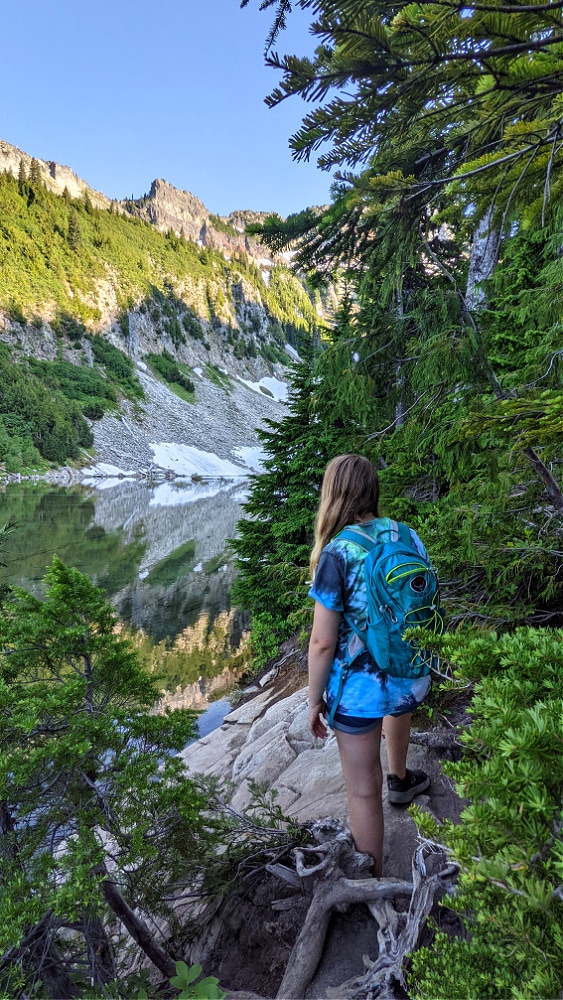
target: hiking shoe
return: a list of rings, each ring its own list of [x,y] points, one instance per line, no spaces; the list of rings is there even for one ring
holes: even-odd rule
[[[391,774],[387,775],[388,791],[388,800],[391,804],[398,805],[409,804],[415,796],[423,792],[429,787],[430,779],[424,771],[420,770],[411,770],[407,769],[406,774],[404,779],[399,779],[397,775]]]

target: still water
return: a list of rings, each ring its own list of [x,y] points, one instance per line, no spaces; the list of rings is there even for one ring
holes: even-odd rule
[[[233,684],[246,665],[248,642],[247,623],[241,613],[231,608],[229,595],[234,575],[233,559],[226,541],[234,536],[246,493],[241,485],[228,487],[217,483],[164,483],[153,488],[134,482],[112,480],[101,484],[105,488],[57,487],[43,483],[10,484],[0,490],[0,525],[13,520],[18,527],[3,546],[1,578],[40,596],[43,589],[42,579],[54,555],[88,575],[95,584],[103,588],[122,622],[135,630],[135,641],[149,670],[164,675],[165,703],[178,707],[205,709]],[[202,734],[221,722],[221,714],[229,705],[215,705],[199,719]]]

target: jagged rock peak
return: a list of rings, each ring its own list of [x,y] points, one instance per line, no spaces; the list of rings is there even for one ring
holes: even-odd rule
[[[80,198],[87,194],[95,207],[102,208],[109,208],[111,201],[105,195],[93,189],[67,166],[61,165],[54,161],[48,161],[33,157],[10,143],[0,140],[0,172],[10,172],[17,178],[22,161],[28,175],[32,160],[35,159],[38,164],[42,180],[46,187],[54,193],[61,195],[66,188],[72,198]]]
[[[125,210],[147,220],[162,231],[172,231],[202,245],[221,250],[227,257],[236,252],[248,252],[253,258],[266,264],[272,260],[272,256],[258,241],[245,235],[245,228],[249,223],[263,221],[268,213],[238,210],[225,218],[212,214],[201,201],[189,191],[178,189],[163,179],[156,179],[152,182],[149,194],[134,200],[124,200],[121,204]]]

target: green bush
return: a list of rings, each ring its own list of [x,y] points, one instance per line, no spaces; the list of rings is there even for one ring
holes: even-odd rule
[[[294,632],[294,624],[289,622],[279,614],[273,614],[269,612],[260,612],[252,615],[251,645],[253,670],[258,671],[263,667],[274,657],[278,655],[281,643],[289,638]]]
[[[92,347],[95,359],[99,364],[104,366],[109,379],[116,382],[127,395],[133,398],[144,398],[144,393],[134,370],[134,366],[131,359],[106,339],[98,335],[89,335],[88,339]]]
[[[461,737],[466,754],[460,763],[445,765],[461,796],[469,801],[458,825],[446,821],[441,827],[419,809],[412,810],[423,832],[445,844],[462,866],[458,893],[446,903],[460,914],[468,936],[465,940],[438,934],[432,947],[415,952],[410,982],[412,995],[423,1000],[482,997],[497,1000],[560,996],[563,988],[563,842],[561,834],[561,809],[563,789],[563,631],[523,627],[503,635],[475,630],[444,637],[440,645],[443,658],[455,666],[456,676],[475,683],[470,711],[475,720]]]
[[[146,360],[155,372],[170,385],[177,385],[181,387],[188,393],[193,393],[195,389],[194,383],[180,368],[177,362],[169,352],[163,350],[162,354],[150,353],[145,356]]]
[[[59,386],[45,385],[36,377],[42,366],[50,363],[34,362],[14,364],[5,350],[0,355],[0,416],[4,429],[15,436],[15,442],[0,441],[0,460],[7,465],[19,464],[23,467],[30,461],[35,464],[37,453],[45,460],[59,464],[78,457],[80,447],[90,447],[93,442],[91,431],[83,417],[79,403],[62,392]]]
[[[65,336],[75,343],[80,342],[87,332],[84,324],[80,320],[68,313],[62,312],[51,322],[51,326],[56,335],[61,337]]]
[[[42,463],[40,453],[31,440],[30,425],[20,418],[22,424],[21,429],[17,429],[18,418],[3,413],[0,417],[0,462],[6,471],[12,473],[22,473],[25,469],[40,467]]]
[[[194,339],[199,340],[203,340],[203,332],[200,320],[189,310],[182,317],[182,324],[186,332]]]

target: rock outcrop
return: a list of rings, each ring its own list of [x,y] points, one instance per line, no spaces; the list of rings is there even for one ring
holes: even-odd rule
[[[249,222],[262,222],[268,213],[237,211],[224,219],[211,213],[201,201],[189,191],[179,190],[163,179],[154,179],[148,194],[132,202],[128,201],[122,203],[127,210],[145,219],[161,231],[171,231],[203,246],[219,250],[229,259],[233,254],[244,252],[262,267],[274,266],[274,256],[257,241],[246,236],[245,229]]]
[[[221,727],[190,746],[181,755],[189,771],[214,775],[235,786],[230,803],[239,812],[252,802],[248,782],[266,782],[277,794],[276,801],[285,813],[301,822],[329,816],[345,820],[347,816],[346,796],[335,737],[322,741],[313,738],[307,728],[307,694],[305,686],[278,701],[282,689],[272,690],[267,687],[252,699],[227,715]],[[384,873],[399,878],[408,878],[417,837],[415,825],[404,809],[388,806],[385,781],[383,796],[385,820]],[[457,817],[458,801],[451,782],[442,773],[435,753],[412,743],[409,749],[409,766],[423,768],[432,777],[429,794],[419,796],[417,802],[440,819]],[[386,772],[385,740],[382,744],[382,765]]]
[[[0,172],[9,172],[17,179],[22,162],[28,177],[33,158],[38,165],[41,179],[47,189],[58,195],[62,195],[66,189],[71,198],[81,198],[87,195],[94,206],[100,208],[110,208],[111,200],[103,194],[93,189],[67,166],[61,165],[54,161],[48,161],[36,158],[14,146],[0,139]]]
[[[309,946],[319,927],[312,911],[336,891],[329,863],[325,875],[320,874],[313,902],[303,880],[291,882],[287,867],[270,865],[269,875],[253,881],[251,891],[241,892],[216,911],[213,906],[200,934],[191,944],[190,960],[201,962],[207,970],[218,976],[230,1000],[257,996],[304,997],[308,1000],[325,1000],[331,989],[339,988],[335,996],[364,994],[342,992],[344,980],[356,981],[388,957],[382,942],[389,934],[391,956],[394,946],[391,898],[414,896],[413,879],[414,858],[422,857],[416,826],[405,809],[389,806],[384,782],[383,803],[385,823],[384,879],[368,879],[361,869],[363,855],[356,855],[358,883],[340,883],[342,891],[352,893],[347,903],[343,900],[326,931],[328,946],[318,945],[319,959],[306,955],[310,974],[300,979],[302,992],[296,992],[293,969]],[[224,787],[232,808],[241,813],[252,801],[249,783],[263,783],[276,792],[276,802],[286,815],[310,824],[334,838],[327,854],[346,842],[347,807],[344,784],[334,735],[324,741],[314,740],[308,732],[306,690],[303,686],[285,696],[284,682],[273,688],[266,686],[250,700],[227,715],[221,727],[187,748],[182,754],[187,770],[215,776]],[[412,743],[409,749],[409,765],[426,769],[432,781],[428,794],[419,797],[417,803],[440,820],[459,816],[460,802],[449,780],[442,774],[436,754]],[[418,913],[407,950],[414,948],[426,913]],[[353,886],[357,886],[356,900],[374,898],[364,906],[353,905]],[[441,857],[442,876],[452,876],[445,860]],[[296,675],[288,675],[286,689],[292,689]],[[382,741],[382,765],[386,771],[385,740]],[[308,863],[312,866],[323,854],[322,848]],[[407,903],[399,905],[401,927]],[[374,902],[378,892],[387,897],[381,903]],[[398,945],[398,970],[404,958]],[[291,979],[294,988],[283,991]],[[237,940],[235,957],[231,940]],[[287,938],[298,941],[292,948]]]

